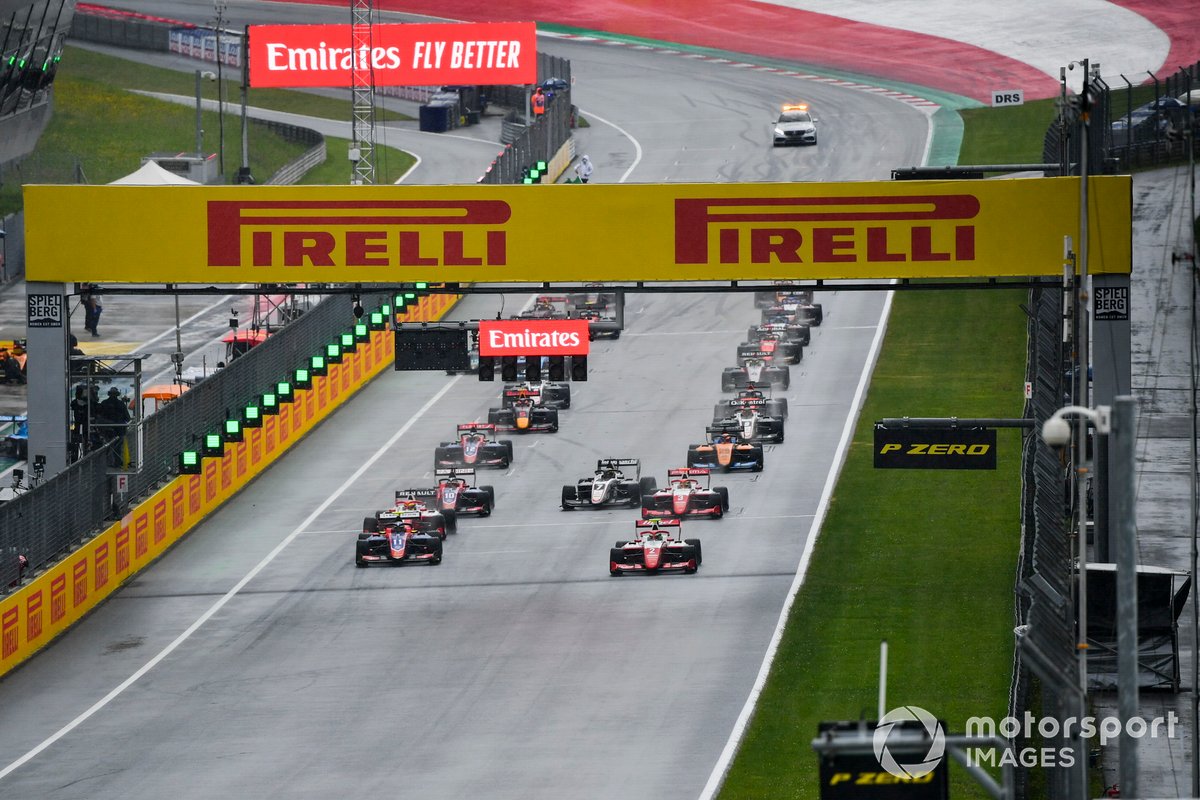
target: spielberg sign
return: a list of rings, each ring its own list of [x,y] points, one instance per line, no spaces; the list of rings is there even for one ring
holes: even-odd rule
[[[519,85],[536,83],[536,23],[490,23],[383,24],[358,27],[351,25],[262,25],[249,27],[250,84],[255,87],[352,87],[356,72],[369,71],[374,86],[476,85]]]
[[[481,357],[525,356],[578,356],[587,355],[589,351],[589,329],[587,320],[565,319],[519,320],[479,320],[479,353]]]

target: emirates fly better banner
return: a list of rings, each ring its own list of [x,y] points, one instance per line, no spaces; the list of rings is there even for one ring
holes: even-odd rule
[[[355,69],[370,69],[374,86],[419,86],[449,84],[519,85],[536,83],[536,25],[531,23],[471,23],[383,24],[371,26],[369,37],[355,37],[352,25],[266,25],[250,27],[249,42],[250,84],[255,87],[351,87]]]

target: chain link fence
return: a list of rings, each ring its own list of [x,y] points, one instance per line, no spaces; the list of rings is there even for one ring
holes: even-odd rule
[[[530,125],[524,123],[530,118],[526,88],[519,86],[490,86],[484,88],[490,103],[511,109],[504,122],[502,137],[508,142],[506,148],[487,168],[479,183],[490,184],[509,184],[520,183],[529,167],[540,161],[549,161],[571,137],[575,121],[575,112],[571,102],[571,66],[568,60],[538,53],[539,84],[547,87],[547,94],[551,95],[544,114]]]
[[[145,497],[176,476],[180,451],[197,449],[205,432],[219,433],[226,418],[240,418],[241,410],[280,381],[290,379],[294,371],[338,336],[352,329],[356,321],[348,295],[330,296],[258,346],[145,419],[141,426],[143,465],[141,471],[130,476],[127,500],[113,493],[108,468],[111,444],[92,452],[46,482],[0,506],[0,594],[11,592],[18,580],[18,554],[28,559],[28,570],[32,573],[63,555],[125,512],[129,504]],[[362,294],[360,303],[369,310],[387,301],[386,294]]]

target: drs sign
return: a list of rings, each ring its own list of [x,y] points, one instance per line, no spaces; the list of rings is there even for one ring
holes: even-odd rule
[[[1023,90],[992,90],[992,100],[991,105],[994,107],[1017,106],[1023,105]]]

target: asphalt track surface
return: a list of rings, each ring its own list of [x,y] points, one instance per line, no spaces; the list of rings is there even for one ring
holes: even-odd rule
[[[484,418],[500,387],[434,373],[389,373],[374,382],[291,453],[51,648],[0,684],[0,792],[5,798],[250,797],[695,797],[701,792],[752,687],[804,548],[876,340],[886,298],[879,293],[822,294],[827,317],[793,376],[786,442],[768,451],[765,472],[722,477],[734,508],[724,520],[685,522],[685,534],[703,540],[705,563],[697,576],[608,577],[607,549],[631,532],[635,511],[559,511],[559,487],[589,473],[598,456],[633,456],[661,481],[701,436],[719,392],[719,374],[758,315],[748,295],[640,295],[629,298],[626,335],[594,344],[589,381],[576,386],[559,433],[519,436],[512,471],[481,480],[497,487],[497,511],[487,520],[464,519],[440,566],[354,569],[352,547],[363,516],[390,504],[394,489],[429,480],[433,449],[460,422]],[[639,140],[640,160],[628,138],[599,122],[593,140],[633,167],[629,180],[879,179],[893,166],[920,163],[928,133],[925,113],[889,98],[714,64],[595,44],[555,43],[546,47],[571,58],[578,81],[577,102]],[[823,142],[816,148],[775,151],[768,144],[769,110],[801,95],[820,109]],[[495,315],[500,299],[474,296],[455,311],[463,319]],[[665,89],[653,96],[628,89],[649,79]],[[527,299],[508,297],[506,314]]]

